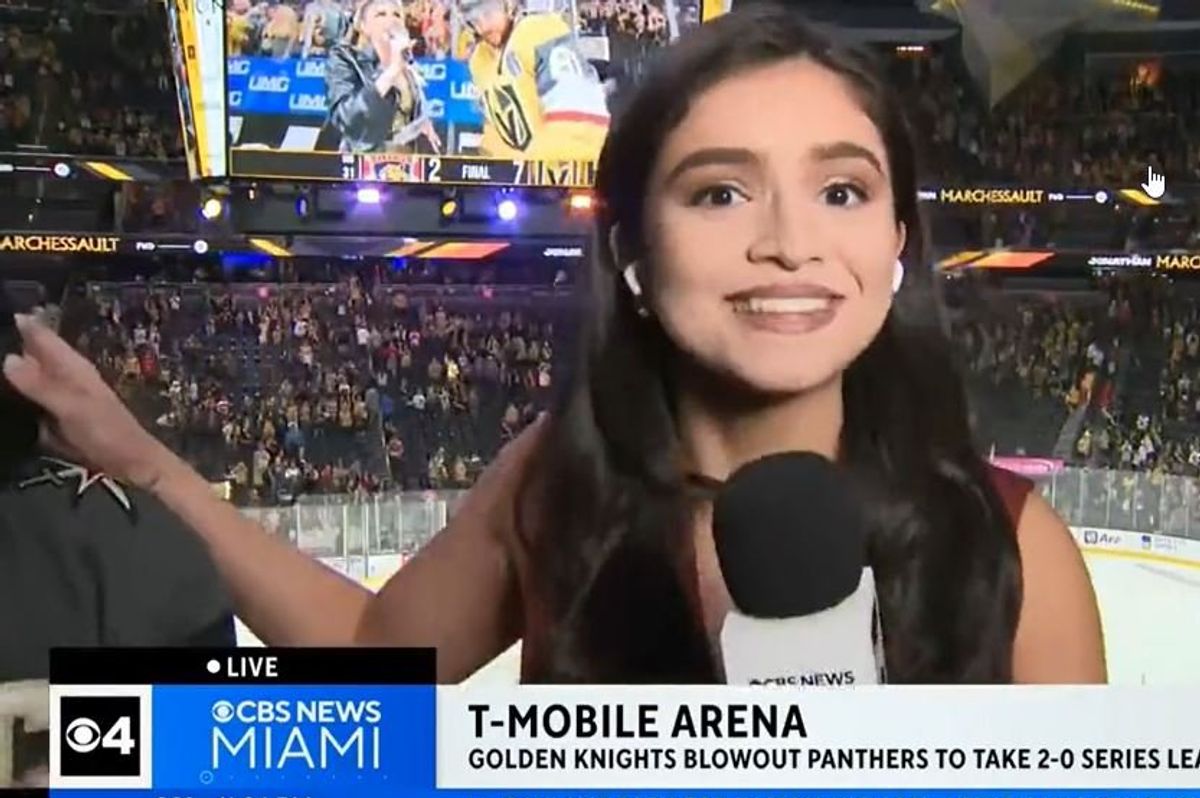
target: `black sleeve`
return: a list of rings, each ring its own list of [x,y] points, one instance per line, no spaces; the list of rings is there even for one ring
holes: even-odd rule
[[[232,646],[236,640],[231,603],[200,538],[150,495],[127,489],[97,473],[62,460],[38,458],[9,483],[0,484],[0,634],[0,681],[47,678],[49,650],[57,646]]]
[[[236,625],[233,615],[230,614],[218,619],[208,626],[194,631],[188,636],[178,641],[177,645],[184,647],[209,648],[230,647],[237,647]]]
[[[129,507],[114,499],[111,491],[93,488],[84,493],[76,509],[92,528],[89,543],[100,577],[99,601],[103,644],[108,645],[145,646],[198,645],[200,640],[205,645],[234,645],[231,602],[201,539],[152,495],[124,488]]]
[[[364,140],[370,131],[388,130],[395,113],[395,106],[389,99],[380,96],[373,85],[363,83],[361,75],[352,60],[353,56],[340,47],[332,52],[326,66],[326,85],[330,124],[347,139]],[[370,142],[377,145],[383,142]]]

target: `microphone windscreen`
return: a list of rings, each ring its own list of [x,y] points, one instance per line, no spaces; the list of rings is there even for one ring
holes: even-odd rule
[[[858,589],[866,559],[866,523],[862,508],[848,477],[830,461],[813,453],[790,452],[771,455],[746,464],[731,475],[718,494],[714,504],[713,535],[722,574],[734,604],[742,614],[760,618],[784,618],[808,615],[834,607]]]

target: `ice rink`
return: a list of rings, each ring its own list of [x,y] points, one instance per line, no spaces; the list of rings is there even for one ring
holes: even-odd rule
[[[1118,553],[1085,549],[1085,555],[1101,609],[1107,648],[1110,683],[1128,685],[1200,685],[1200,563],[1137,553]],[[513,684],[519,680],[519,644],[476,673],[471,682],[482,684]],[[239,630],[243,645],[260,645],[244,627]],[[379,572],[371,582],[378,584],[387,575]]]
[[[1111,685],[1200,685],[1200,563],[1170,563],[1159,559],[1125,557],[1108,552],[1084,552],[1101,609]],[[519,672],[519,648],[515,647],[473,677],[479,682],[497,684],[516,683]]]
[[[1200,563],[1183,561],[1169,562],[1164,558],[1108,553],[1085,553],[1101,610],[1106,642],[1110,682],[1114,684],[1200,685]]]

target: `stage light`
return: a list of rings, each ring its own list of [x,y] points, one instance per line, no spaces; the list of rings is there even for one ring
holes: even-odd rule
[[[380,204],[382,197],[379,189],[374,187],[362,187],[357,190],[357,199],[359,203],[366,204]]]
[[[197,239],[193,245],[193,250],[196,254],[203,255],[209,252],[210,248],[208,242],[202,239]]]
[[[515,220],[518,215],[519,209],[517,203],[511,199],[503,199],[497,205],[497,214],[500,219],[507,222]]]
[[[201,207],[201,214],[204,219],[211,221],[220,217],[224,209],[223,203],[218,197],[210,197],[204,201]]]
[[[71,166],[65,162],[58,162],[53,166],[53,171],[56,176],[60,178],[68,178],[71,174]]]
[[[569,202],[569,206],[572,210],[581,211],[587,211],[592,209],[593,205],[593,199],[592,195],[588,193],[579,192],[570,194]]]
[[[447,199],[441,203],[441,216],[447,219],[452,218],[458,212],[458,204],[456,200],[452,199]]]
[[[302,193],[296,200],[295,208],[297,216],[302,219],[307,219],[309,216],[311,208],[311,204],[310,199],[307,193]]]

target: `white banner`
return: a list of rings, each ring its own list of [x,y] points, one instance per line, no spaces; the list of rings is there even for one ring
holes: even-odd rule
[[[502,689],[441,688],[438,697],[438,788],[712,788],[1182,788],[1200,785],[1200,747],[1196,731],[1200,710],[1200,691],[1099,687],[872,687],[794,691],[765,688],[658,687],[530,687]]]
[[[1200,540],[1125,530],[1094,527],[1078,527],[1071,530],[1077,542],[1084,551],[1096,553],[1113,553],[1137,559],[1158,560],[1176,564],[1200,562]]]

